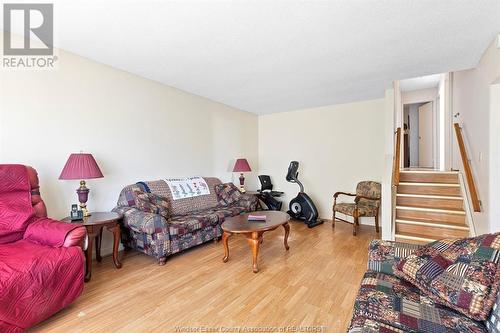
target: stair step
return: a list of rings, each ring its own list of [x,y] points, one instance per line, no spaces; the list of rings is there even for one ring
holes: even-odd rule
[[[452,171],[448,172],[440,171],[418,171],[404,170],[400,172],[400,182],[413,182],[436,183],[446,183],[459,184],[458,173]]]
[[[431,223],[448,225],[452,227],[469,227],[464,223],[466,222],[460,222],[446,221],[433,219],[421,218],[399,218],[395,220],[397,220],[410,221],[424,223]]]
[[[449,223],[438,221],[420,220],[416,219],[412,220],[396,219],[396,223],[417,225],[426,226],[438,227],[442,228],[458,230],[463,230],[468,231],[469,229],[468,225],[462,224],[457,224]]]
[[[461,210],[452,210],[435,208],[415,207],[407,206],[403,206],[397,205],[395,209],[408,210],[424,212],[430,212],[446,214],[459,215],[465,215],[465,211]]]
[[[466,226],[459,226],[450,224],[430,222],[425,222],[406,220],[396,220],[396,234],[417,234],[423,237],[428,238],[452,238],[469,237],[469,228]]]
[[[427,208],[435,208],[449,210],[463,210],[463,200],[461,197],[447,196],[420,195],[411,194],[397,194],[397,205],[404,206],[418,207]]]
[[[396,219],[411,220],[417,219],[431,221],[440,221],[445,223],[450,222],[456,224],[460,224],[465,225],[465,211],[452,210],[425,208],[406,206],[396,206]]]
[[[432,195],[451,196],[460,197],[461,193],[460,184],[444,183],[420,183],[404,182],[400,182],[397,188],[397,194],[411,194],[428,195]]]
[[[404,233],[396,233],[395,236],[395,241],[416,244],[426,244],[437,240],[436,238],[422,237],[422,236],[418,234]]]

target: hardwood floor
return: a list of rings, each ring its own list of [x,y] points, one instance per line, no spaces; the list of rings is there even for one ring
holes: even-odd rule
[[[182,332],[179,328],[185,328],[184,332],[202,332],[212,328],[212,332],[227,332],[237,327],[269,327],[308,326],[323,327],[322,332],[345,332],[351,316],[353,303],[362,277],[366,269],[367,249],[370,240],[377,237],[373,227],[360,225],[358,236],[352,236],[352,226],[339,222],[333,231],[329,222],[312,229],[299,222],[292,221],[289,241],[290,251],[285,251],[283,244],[284,231],[280,229],[265,234],[259,257],[260,273],[252,273],[250,250],[244,237],[233,236],[229,241],[230,255],[228,263],[222,263],[223,243],[208,243],[169,258],[165,266],[158,266],[153,258],[132,251],[121,254],[123,269],[116,270],[108,256],[100,263],[95,262],[91,281],[85,285],[84,293],[75,303],[34,328],[33,332]]]

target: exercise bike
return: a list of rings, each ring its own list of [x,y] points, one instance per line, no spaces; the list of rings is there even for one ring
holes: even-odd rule
[[[304,192],[304,188],[302,183],[298,179],[298,172],[299,162],[295,161],[290,162],[290,163],[286,177],[286,180],[289,182],[298,184],[300,190],[296,197],[291,200],[289,204],[289,210],[287,213],[293,218],[303,220],[307,224],[310,229],[321,224],[325,222],[318,218],[318,211],[311,198]]]

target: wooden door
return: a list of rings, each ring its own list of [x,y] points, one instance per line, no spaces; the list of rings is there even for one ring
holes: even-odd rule
[[[434,103],[430,102],[423,105],[418,108],[419,118],[419,166],[422,167],[431,168],[434,166],[433,155],[433,113],[433,104]]]

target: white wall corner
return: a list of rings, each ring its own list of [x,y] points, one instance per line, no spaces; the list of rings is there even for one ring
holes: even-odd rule
[[[385,162],[384,175],[382,183],[382,189],[381,212],[381,227],[382,231],[381,238],[385,240],[394,240],[394,233],[392,220],[393,212],[393,202],[392,177],[392,173],[393,155],[385,155]]]
[[[500,33],[499,33],[496,38],[496,47],[499,48],[500,48]]]
[[[401,104],[400,101],[396,101],[397,98],[395,90],[399,90],[399,86],[396,85],[395,89],[387,89],[385,93],[385,131],[384,135],[385,141],[384,145],[385,149],[384,167],[382,183],[381,222],[382,235],[380,236],[385,240],[394,240],[394,234],[392,224],[392,169],[394,150],[394,133],[397,122],[396,115],[396,108]]]

